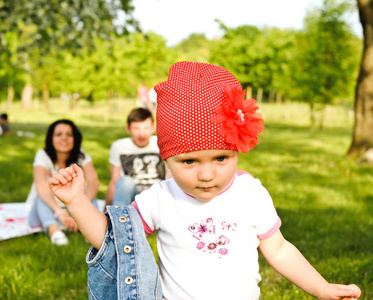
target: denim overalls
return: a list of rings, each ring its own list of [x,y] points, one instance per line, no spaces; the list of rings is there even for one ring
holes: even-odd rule
[[[123,207],[108,206],[105,214],[108,218],[108,224],[103,243],[99,251],[92,246],[87,253],[86,260],[89,268],[88,273],[88,285],[89,299],[103,299],[110,300],[114,299],[123,300],[131,300],[140,299],[147,300],[162,300],[162,292],[160,283],[159,270],[150,246],[145,236],[143,225],[139,215],[135,207],[131,205]]]

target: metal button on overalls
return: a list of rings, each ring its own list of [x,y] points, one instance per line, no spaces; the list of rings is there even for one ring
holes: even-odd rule
[[[129,276],[130,277],[126,277],[125,279],[125,283],[128,285],[132,284],[133,282],[133,278]]]
[[[119,222],[124,223],[127,221],[127,217],[125,216],[120,216],[119,218]]]
[[[124,252],[127,254],[131,253],[132,248],[130,246],[126,245],[124,248]]]

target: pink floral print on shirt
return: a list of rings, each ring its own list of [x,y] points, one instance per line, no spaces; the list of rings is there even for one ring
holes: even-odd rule
[[[230,233],[234,232],[238,224],[233,222],[227,221],[222,221],[220,226],[217,227],[215,226],[212,218],[203,219],[200,223],[196,223],[188,227],[188,230],[192,233],[194,238],[198,240],[196,245],[196,249],[209,254],[214,254],[221,258],[229,253],[227,245],[231,242],[227,235],[230,235]],[[220,234],[219,232],[224,232],[224,234]]]

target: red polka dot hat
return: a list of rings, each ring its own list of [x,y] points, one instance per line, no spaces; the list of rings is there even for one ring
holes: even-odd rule
[[[168,80],[159,84],[154,88],[157,93],[157,132],[160,154],[163,160],[175,155],[186,152],[210,149],[218,149],[235,150],[245,153],[252,149],[259,143],[258,136],[264,129],[263,122],[260,114],[256,112],[258,108],[254,99],[244,100],[245,93],[236,77],[222,67],[209,64],[184,61],[173,64],[169,72]]]

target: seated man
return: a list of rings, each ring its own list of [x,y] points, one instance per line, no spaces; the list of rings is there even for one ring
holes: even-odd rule
[[[166,167],[159,154],[159,150],[157,144],[157,137],[152,135],[155,131],[155,126],[152,114],[148,109],[142,108],[134,108],[128,116],[126,130],[132,136],[130,137],[116,140],[111,146],[109,158],[111,177],[106,195],[106,205],[116,205],[120,206],[129,205],[134,199],[137,194],[148,188],[154,183],[166,179]]]

